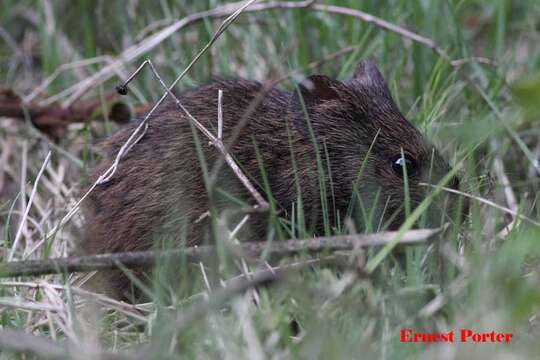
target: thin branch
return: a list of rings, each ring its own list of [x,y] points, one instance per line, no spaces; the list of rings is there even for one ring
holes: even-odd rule
[[[67,109],[55,104],[43,106],[33,102],[28,102],[21,98],[11,89],[0,89],[0,118],[4,117],[9,118],[24,119],[28,118],[32,124],[41,131],[54,138],[59,138],[67,126],[73,123],[85,123],[99,117],[107,117],[115,122],[122,123],[128,122],[131,116],[131,113],[127,105],[122,102],[113,100],[118,96],[115,92],[104,95],[104,100],[111,101],[110,106],[104,109],[102,99],[92,99],[81,101]]]
[[[317,11],[350,16],[360,19],[364,22],[372,24],[384,30],[395,33],[404,38],[406,38],[423,45],[433,50],[447,62],[451,62],[451,60],[444,50],[436,44],[436,42],[430,38],[423,36],[370,14],[359,10],[336,6],[319,4],[315,4],[310,7]]]
[[[37,276],[37,275],[117,269],[119,263],[126,268],[148,267],[154,265],[157,259],[163,259],[179,261],[185,260],[190,262],[197,263],[208,257],[216,256],[216,248],[212,246],[196,246],[185,248],[177,248],[165,251],[144,251],[94,255],[88,256],[12,262],[8,262],[0,265],[0,277]],[[354,250],[358,248],[385,245],[393,241],[398,232],[393,231],[372,234],[358,235],[347,235],[328,237],[321,237],[305,240],[298,240],[294,239],[272,243],[262,242],[247,242],[237,245],[228,245],[229,249],[232,253],[244,258],[257,259],[264,251],[276,258],[297,254]],[[420,229],[407,231],[398,242],[402,245],[411,245],[424,243],[440,231],[440,229]]]

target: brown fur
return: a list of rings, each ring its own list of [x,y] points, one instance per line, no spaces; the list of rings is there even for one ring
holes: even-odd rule
[[[372,142],[373,147],[358,185],[364,209],[375,209],[374,222],[397,213],[389,228],[397,228],[403,219],[403,179],[393,170],[392,161],[401,154],[401,149],[417,163],[417,171],[408,177],[412,207],[423,199],[425,191],[417,182],[437,183],[450,169],[433,148],[401,114],[391,97],[387,86],[375,65],[368,61],[361,61],[352,79],[342,83],[323,76],[311,76],[298,86],[297,91],[288,92],[275,88],[269,91],[249,119],[231,150],[233,156],[261,191],[263,182],[254,144],[258,145],[273,197],[284,213],[289,212],[293,203],[301,196],[307,219],[316,231],[321,229],[321,213],[320,188],[314,137],[325,169],[331,170],[324,175],[330,207],[335,206],[342,219],[351,201],[352,187]],[[87,231],[81,246],[82,251],[89,254],[150,249],[156,239],[164,237],[178,243],[187,238],[185,245],[200,244],[210,239],[208,221],[194,222],[212,206],[206,190],[190,121],[170,100],[161,106],[152,117],[146,135],[122,160],[116,173],[109,182],[96,188],[87,200],[85,211]],[[179,100],[201,123],[216,133],[218,89],[223,90],[224,140],[230,138],[232,130],[263,87],[259,82],[243,80],[215,82],[181,95]],[[110,166],[118,151],[138,124],[133,123],[121,129],[104,143],[104,158],[92,173],[91,183]],[[250,204],[255,203],[226,165],[220,171],[216,185]],[[211,169],[219,154],[199,132],[200,143],[207,167]],[[265,216],[257,216],[249,225],[250,237],[264,239],[266,225]],[[129,281],[120,274],[111,272],[104,275],[107,283],[117,291],[124,291]],[[212,204],[219,209],[234,207],[218,192],[212,192]],[[306,122],[306,112],[311,125]]]

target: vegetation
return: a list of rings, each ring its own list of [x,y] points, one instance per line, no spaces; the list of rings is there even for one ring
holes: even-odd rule
[[[470,194],[470,214],[463,223],[451,222],[437,241],[408,247],[401,252],[381,251],[381,247],[337,254],[330,263],[309,263],[307,254],[281,260],[281,264],[301,264],[268,285],[228,294],[222,282],[257,267],[240,262],[225,251],[209,263],[187,264],[172,286],[163,286],[149,295],[153,302],[131,305],[80,290],[81,274],[26,277],[0,280],[0,327],[4,330],[20,330],[55,342],[44,345],[18,335],[21,343],[37,346],[39,357],[71,351],[73,356],[120,353],[130,358],[311,358],[488,358],[532,359],[540,354],[538,313],[540,309],[540,164],[540,3],[534,1],[424,0],[334,0],[325,4],[360,10],[432,40],[436,48],[352,16],[312,8],[260,10],[240,15],[189,71],[176,88],[180,90],[203,84],[215,76],[273,80],[296,71],[280,85],[292,89],[302,74],[321,73],[341,79],[349,77],[360,58],[372,58],[379,64],[404,115],[430,138],[463,175],[466,194]],[[51,75],[57,75],[33,101],[46,104],[48,98],[67,105],[75,89],[133,45],[146,41],[181,18],[226,5],[216,0],[59,1],[3,0],[0,10],[0,84],[25,97]],[[95,145],[118,127],[110,119],[95,115],[90,122],[70,124],[52,137],[35,129],[27,115],[26,120],[0,116],[0,257],[4,261],[68,256],[81,233],[83,221],[78,213],[53,237],[45,238],[80,197],[80,190],[97,155]],[[123,79],[131,74],[145,58],[150,58],[167,85],[173,82],[212,37],[223,19],[205,17],[180,29],[115,70]],[[137,113],[160,98],[164,90],[150,71],[144,70],[130,85],[130,95],[122,99]],[[111,107],[110,93],[119,81],[116,75],[103,82],[96,81],[84,93],[84,99],[99,99],[102,108]],[[455,343],[401,342],[403,329],[426,333],[456,332]],[[460,329],[470,329],[478,333],[513,333],[510,343],[460,343]],[[277,232],[280,224],[291,231],[282,237],[307,237],[309,233],[298,230],[303,222],[301,210],[291,219],[280,219],[268,234]],[[172,285],[165,280],[167,263],[159,263],[155,282]],[[1,332],[0,349],[9,347],[11,333]],[[27,358],[20,353],[0,351],[0,358]],[[326,235],[350,232],[350,228],[330,229]],[[40,177],[40,171],[50,148],[52,155]]]

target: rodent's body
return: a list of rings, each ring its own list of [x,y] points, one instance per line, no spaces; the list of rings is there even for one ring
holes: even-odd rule
[[[121,161],[114,177],[107,183],[99,186],[91,194],[90,200],[95,238],[112,239],[130,239],[126,241],[91,242],[83,245],[93,253],[122,251],[146,248],[152,245],[152,233],[167,225],[167,221],[178,222],[169,226],[175,227],[181,223],[186,224],[187,245],[199,244],[202,240],[205,221],[195,222],[211,208],[203,177],[203,172],[194,139],[194,133],[189,120],[171,99],[162,106],[150,120],[150,125],[143,139],[136,144]],[[258,165],[253,144],[253,138],[257,142],[260,152],[264,154],[271,150],[275,157],[263,156],[267,167],[274,170],[268,173],[273,184],[285,188],[284,193],[290,192],[295,177],[282,178],[274,176],[279,172],[286,171],[289,148],[286,137],[276,137],[275,134],[286,133],[286,124],[279,122],[268,122],[264,115],[282,119],[286,104],[285,92],[273,89],[269,94],[272,101],[264,100],[247,122],[230,152],[247,173],[260,179]],[[259,83],[240,80],[212,84],[180,96],[180,101],[198,121],[216,134],[217,124],[217,103],[218,89],[223,90],[223,138],[225,143],[243,114],[229,109],[246,109],[262,88]],[[116,155],[138,124],[134,123],[117,132],[105,142],[105,160],[94,172],[91,183],[109,167]],[[228,166],[223,164],[215,185],[249,203],[255,204]],[[198,136],[208,173],[210,172],[220,154],[200,132]],[[201,107],[203,101],[207,106]]]
[[[412,208],[423,199],[426,190],[418,185],[420,181],[436,183],[448,172],[448,166],[398,110],[381,75],[372,63],[363,60],[358,66],[353,78],[344,83],[321,76],[311,76],[295,91],[289,92],[274,88],[267,92],[248,117],[229,152],[260,191],[267,196],[257,152],[262,160],[272,195],[282,212],[287,215],[300,196],[307,224],[317,231],[322,225],[321,196],[321,179],[323,179],[331,221],[342,220],[348,212],[355,182],[362,204],[355,209],[373,209],[371,229],[375,231],[380,220],[388,220],[389,228],[397,228],[403,219],[404,181],[396,170],[396,162],[401,156],[401,150],[406,156],[409,176],[408,183]],[[150,119],[147,132],[120,162],[116,172],[110,181],[97,187],[88,198],[85,209],[87,234],[80,248],[88,254],[150,249],[156,239],[164,239],[187,245],[199,244],[208,239],[209,220],[197,221],[213,204],[218,210],[235,206],[221,191],[214,191],[210,202],[194,137],[195,132],[186,115],[171,100],[162,105]],[[216,82],[180,95],[180,102],[200,123],[217,134],[218,90],[223,90],[222,106],[225,144],[231,137],[235,127],[264,89],[259,82],[241,80]],[[90,181],[95,181],[111,164],[120,149],[138,124],[134,123],[121,129],[104,143],[104,159],[94,170]],[[216,187],[252,205],[254,201],[225,163],[217,176]],[[247,226],[251,239],[264,240],[268,217],[262,214],[253,217]],[[198,132],[199,143],[209,173],[221,154]],[[115,289],[123,289],[128,281],[116,273],[107,277]]]

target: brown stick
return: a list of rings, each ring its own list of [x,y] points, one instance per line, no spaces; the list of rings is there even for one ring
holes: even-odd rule
[[[185,248],[175,249],[164,251],[144,251],[94,255],[88,256],[14,262],[8,262],[0,265],[0,277],[35,276],[39,275],[89,271],[117,269],[119,264],[126,268],[150,267],[155,264],[158,259],[165,260],[185,260],[191,262],[197,262],[216,254],[216,248],[212,246],[197,246]],[[248,258],[257,258],[264,252],[276,257],[283,257],[294,254],[328,252],[350,250],[366,247],[384,245],[391,241],[396,236],[397,232],[383,232],[374,234],[358,235],[348,235],[329,237],[321,237],[305,240],[291,240],[275,242],[270,245],[266,242],[249,242],[238,245],[230,245],[231,253]],[[407,231],[398,244],[409,245],[424,243],[441,230],[439,229],[422,229]]]
[[[101,100],[96,100],[80,101],[75,105],[71,107],[65,108],[55,104],[44,106],[33,103],[25,104],[21,98],[10,89],[0,89],[0,117],[5,117],[23,119],[29,118],[36,127],[53,138],[58,138],[68,125],[74,123],[82,123],[90,121],[97,117],[104,117],[106,114],[110,120],[121,123],[129,122],[131,116],[130,111],[126,104],[118,101],[114,102],[106,110],[107,114],[103,113],[103,108]],[[112,100],[117,96],[114,92],[104,97],[108,101]]]

